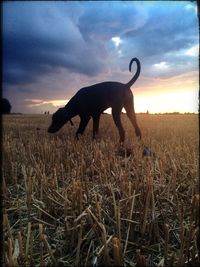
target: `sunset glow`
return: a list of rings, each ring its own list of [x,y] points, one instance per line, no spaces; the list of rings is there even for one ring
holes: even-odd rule
[[[83,1],[31,2],[17,1],[17,2],[3,2],[3,97],[8,98],[12,106],[12,112],[33,113],[42,113],[46,111],[55,112],[59,107],[64,106],[79,89],[97,83],[107,81],[117,81],[125,83],[131,79],[135,72],[135,65],[132,66],[132,73],[127,70],[132,57],[137,57],[141,63],[141,74],[131,89],[134,95],[135,111],[140,112],[160,113],[171,112],[198,112],[199,72],[198,66],[199,50],[199,40],[197,10],[196,2],[184,1],[103,1],[97,2]]]
[[[44,105],[50,104],[54,107],[58,107],[66,105],[66,103],[69,101],[63,100],[50,100],[48,101],[36,99],[26,99],[24,100],[29,102],[31,103],[26,105],[31,108],[34,107],[38,106],[42,107]]]
[[[194,113],[192,112],[197,112],[198,108],[198,92],[196,91],[183,91],[179,92],[175,91],[177,92],[166,93],[162,93],[154,95],[145,96],[143,95],[142,97],[138,96],[135,100],[135,109],[139,112],[144,112],[148,110],[151,113],[156,113],[175,112],[177,111],[181,113],[189,112]],[[167,110],[166,108],[167,105]]]

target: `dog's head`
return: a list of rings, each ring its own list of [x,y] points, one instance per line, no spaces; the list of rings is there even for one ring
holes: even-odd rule
[[[51,124],[48,129],[49,134],[50,133],[54,133],[58,131],[67,121],[70,121],[71,124],[73,125],[73,124],[70,118],[68,118],[68,116],[67,112],[65,108],[59,108],[52,116],[52,120]]]

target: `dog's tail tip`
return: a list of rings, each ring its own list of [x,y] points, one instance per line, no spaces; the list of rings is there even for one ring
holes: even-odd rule
[[[135,61],[137,65],[137,69],[135,74],[131,80],[126,84],[126,87],[128,87],[132,86],[135,81],[136,81],[139,76],[141,68],[141,66],[140,62],[138,58],[134,57],[135,58],[132,58],[129,64],[129,70],[131,73],[131,68],[133,61]]]
[[[129,64],[129,72],[131,72],[131,69],[133,61],[135,61],[138,65],[140,63],[138,59],[139,58],[133,57],[135,58],[132,58]]]

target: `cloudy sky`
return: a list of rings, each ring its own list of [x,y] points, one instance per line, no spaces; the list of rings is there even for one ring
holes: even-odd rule
[[[134,74],[135,65],[132,66],[132,74],[127,70],[131,58],[136,57],[140,60],[142,69],[140,76],[132,88],[135,98],[135,106],[136,112],[171,112],[175,111],[184,112],[198,112],[198,90],[199,84],[198,80],[199,70],[198,66],[199,48],[198,22],[196,2],[184,1],[100,1],[67,2],[61,1],[29,1],[3,2],[3,96],[9,99],[13,108],[11,112],[36,113],[42,113],[48,110],[53,113],[59,106],[63,106],[80,88],[100,82],[111,81],[128,82]]]

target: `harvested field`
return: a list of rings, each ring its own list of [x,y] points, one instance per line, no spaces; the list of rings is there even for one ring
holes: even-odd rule
[[[3,266],[10,266],[121,266],[199,266],[200,262],[199,245],[199,180],[198,160],[199,150],[198,115],[138,115],[138,122],[141,128],[143,136],[143,142],[155,152],[155,157],[142,157],[142,148],[137,141],[131,125],[126,116],[122,115],[124,128],[126,129],[126,149],[119,147],[117,130],[110,115],[102,115],[100,125],[100,134],[98,140],[92,141],[92,121],[78,142],[74,138],[79,119],[73,119],[75,126],[68,124],[57,133],[52,135],[46,132],[51,119],[51,115],[8,115],[3,117],[3,152],[2,175],[3,213]]]

